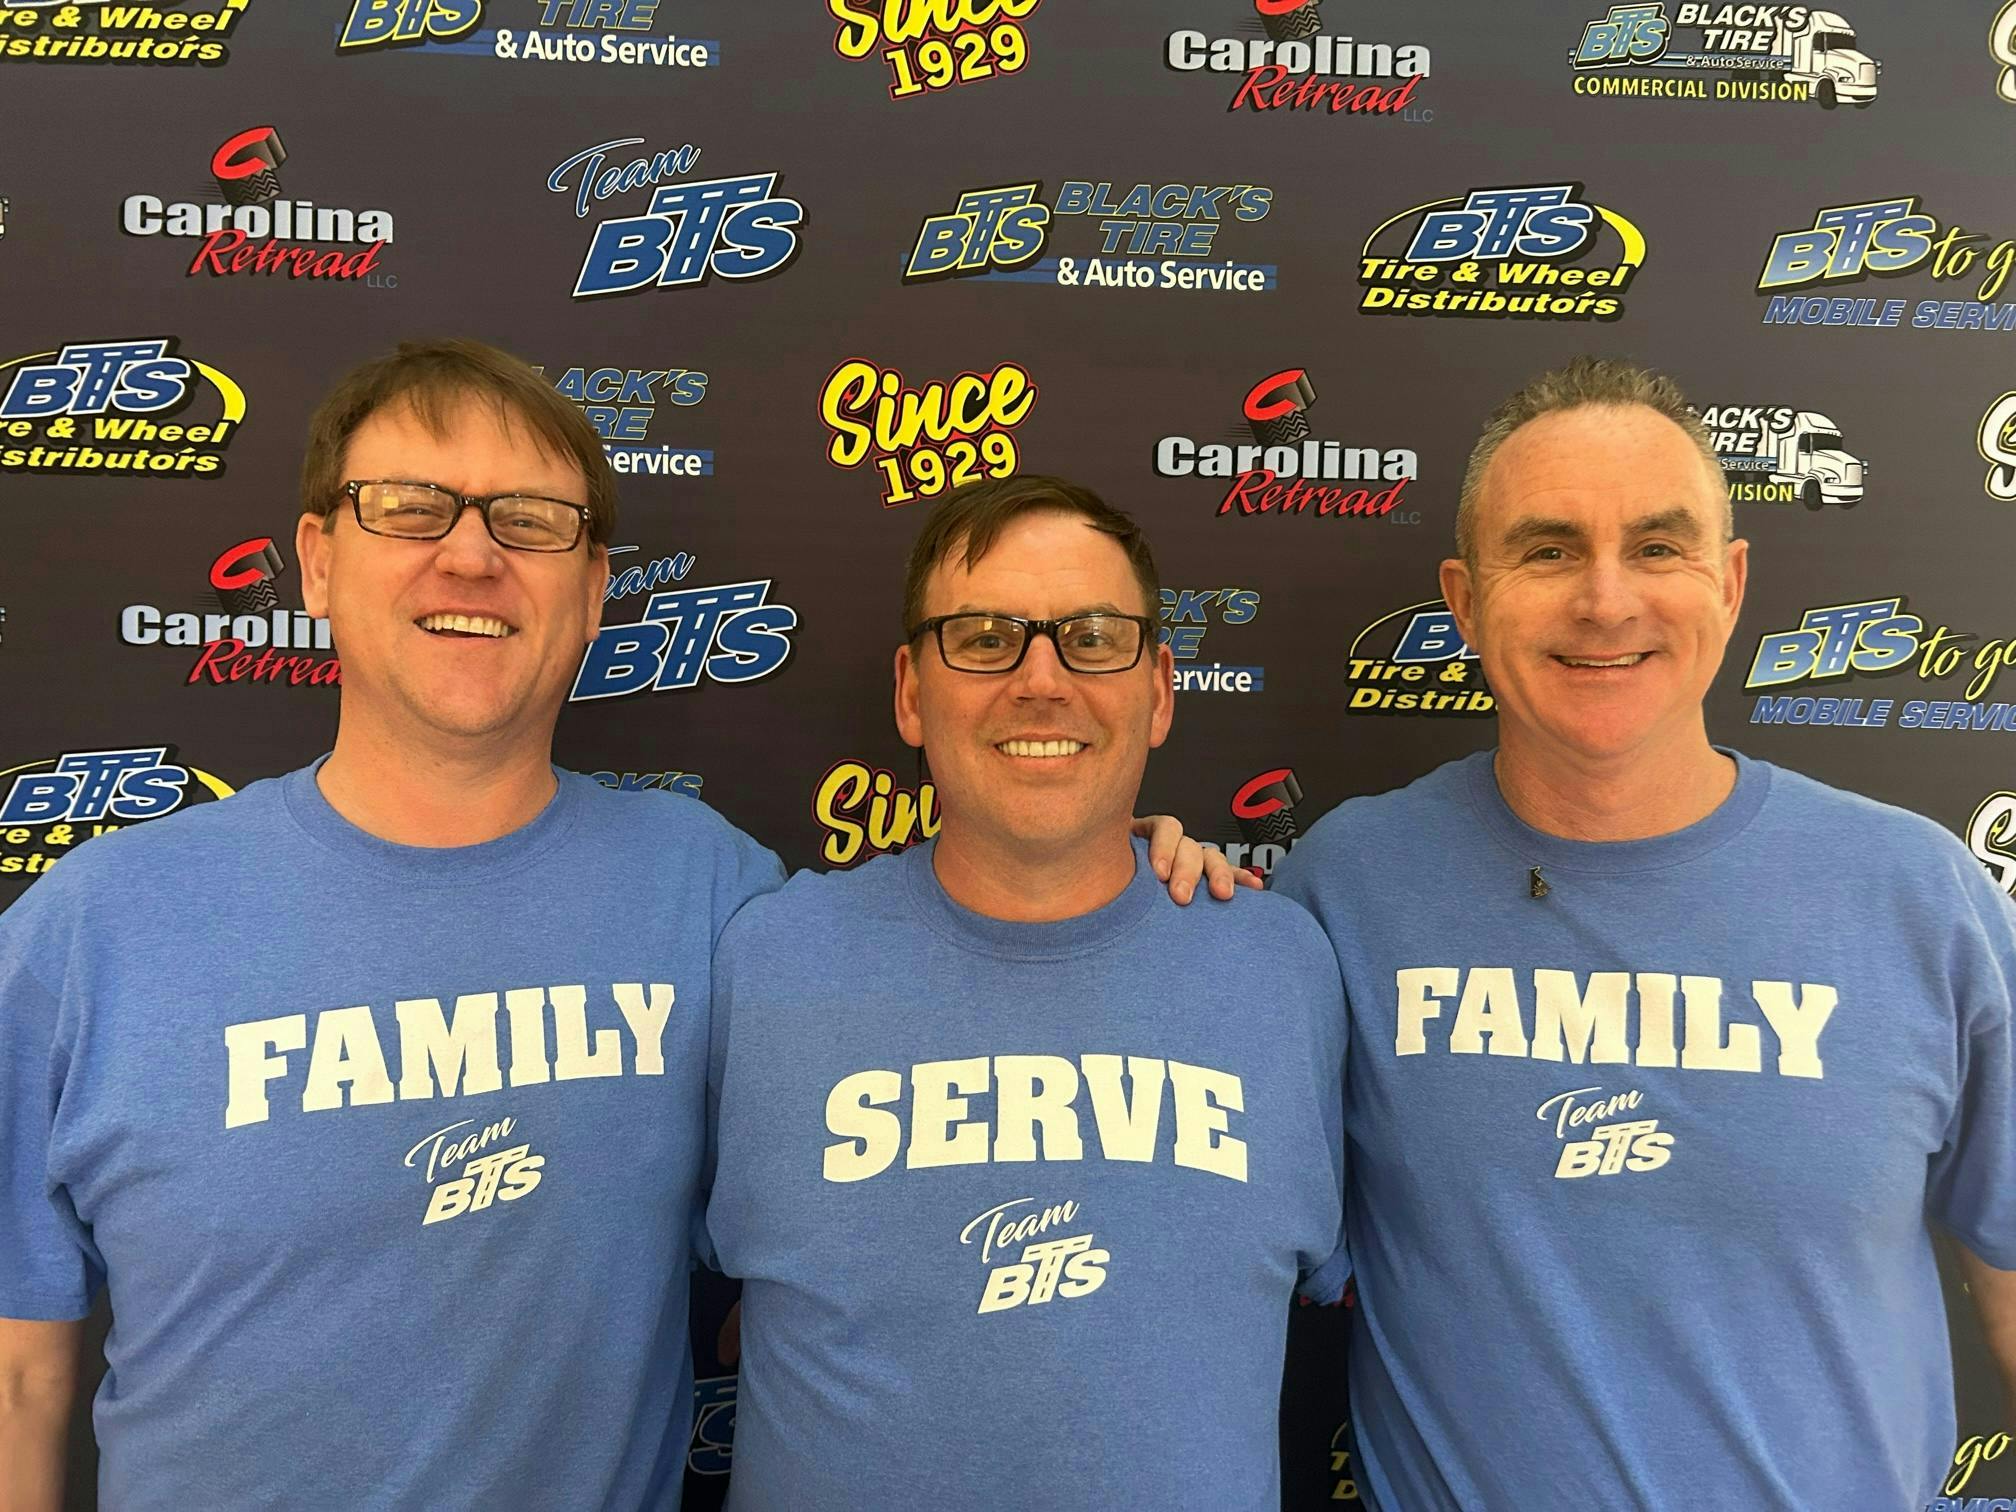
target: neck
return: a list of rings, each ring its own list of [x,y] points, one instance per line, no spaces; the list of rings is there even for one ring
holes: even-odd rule
[[[1135,878],[1135,859],[1125,822],[1095,839],[1037,848],[962,830],[948,813],[934,845],[933,868],[939,883],[955,902],[974,912],[1003,921],[1025,923],[1055,922],[1091,913],[1116,899]]]
[[[398,844],[436,848],[471,846],[500,838],[533,821],[558,788],[551,764],[550,737],[539,746],[518,739],[508,750],[483,739],[445,740],[435,731],[424,739],[395,739],[361,721],[341,717],[334,749],[316,775],[323,798],[347,821],[375,837]]]
[[[1661,747],[1596,759],[1503,729],[1494,767],[1500,791],[1510,809],[1525,823],[1547,834],[1582,841],[1620,841],[1650,838],[1683,829],[1707,817],[1728,798],[1736,783],[1736,763],[1710,746],[1699,720],[1685,735]]]

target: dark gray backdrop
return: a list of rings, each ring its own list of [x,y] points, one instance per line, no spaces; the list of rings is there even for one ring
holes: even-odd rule
[[[713,451],[711,477],[626,479],[618,567],[689,552],[688,586],[761,580],[798,614],[789,663],[765,678],[585,703],[562,719],[559,759],[611,775],[673,773],[796,865],[822,864],[815,791],[842,761],[917,779],[886,712],[902,557],[921,511],[882,506],[876,470],[832,467],[818,405],[828,373],[851,358],[898,369],[912,386],[1018,362],[1041,391],[1015,436],[1023,465],[1083,480],[1143,520],[1171,587],[1256,592],[1260,611],[1242,624],[1207,606],[1197,663],[1265,668],[1263,692],[1187,692],[1142,800],[1222,843],[1247,843],[1230,801],[1255,774],[1288,767],[1305,795],[1288,828],[1490,741],[1489,720],[1350,713],[1344,696],[1353,644],[1375,620],[1434,598],[1464,454],[1489,405],[1532,371],[1583,349],[1626,354],[1670,369],[1702,404],[1783,407],[1829,416],[1868,478],[1855,508],[1739,503],[1755,554],[1750,598],[1709,709],[1717,739],[1966,830],[1985,799],[2016,786],[2010,732],[1760,725],[1746,677],[1760,635],[1793,629],[1811,607],[1891,598],[1974,649],[2016,632],[2007,582],[2016,518],[1986,490],[1976,428],[2016,377],[2009,331],[1910,328],[1918,300],[1974,298],[1980,278],[1858,274],[1792,292],[1907,302],[1899,328],[1766,325],[1757,280],[1772,240],[1828,208],[1901,198],[1993,247],[2016,234],[2007,174],[2016,106],[1997,99],[1989,4],[1857,0],[1848,18],[1882,73],[1870,107],[1578,95],[1569,56],[1605,6],[1328,0],[1326,33],[1427,48],[1432,62],[1398,115],[1227,111],[1241,75],[1166,67],[1168,33],[1259,39],[1252,0],[1048,0],[1019,22],[1029,56],[1022,70],[891,100],[883,43],[858,62],[838,55],[825,6],[662,0],[637,37],[709,39],[718,66],[684,68],[500,58],[434,45],[337,51],[350,0],[250,0],[210,66],[0,59],[7,120],[0,363],[88,341],[164,336],[242,385],[247,411],[216,478],[46,471],[9,463],[0,477],[0,773],[72,752],[161,745],[232,787],[300,765],[329,744],[332,689],[186,681],[199,649],[121,643],[121,608],[215,609],[206,573],[226,546],[291,530],[303,422],[331,377],[403,336],[472,334],[545,366],[706,372],[701,403],[657,403],[647,440]],[[1036,182],[1049,203],[1065,181],[1271,187],[1266,217],[1222,224],[1213,258],[1273,267],[1276,287],[1256,294],[901,278],[919,224],[974,188]],[[1357,260],[1372,229],[1409,208],[1495,186],[1572,183],[1643,232],[1646,252],[1614,322],[1365,314]],[[610,163],[693,143],[699,179],[771,171],[804,209],[795,257],[775,275],[586,301],[569,296],[596,221],[643,213],[649,190],[623,189],[579,216],[546,178],[566,157],[626,137]],[[283,137],[286,196],[393,213],[396,229],[368,282],[186,272],[198,241],[121,232],[127,196],[222,203],[210,156],[229,136],[268,123]],[[1264,374],[1307,369],[1312,436],[1419,455],[1400,520],[1216,513],[1226,481],[1155,475],[1156,440],[1245,441],[1240,402]],[[1340,1314],[1296,1317],[1283,1422],[1290,1504],[1350,1498],[1329,1444],[1343,1416]],[[1922,678],[1917,669],[1773,689],[1774,694],[1962,700],[1967,673]],[[1962,1434],[1991,1432],[2001,1414],[1969,1311],[1957,1300]],[[72,27],[1,4],[6,36],[132,36],[86,5]],[[1046,256],[1087,256],[1098,216],[1055,216]],[[536,28],[544,0],[487,0],[483,28]],[[2013,1456],[1978,1471],[1969,1495],[2016,1489]],[[704,1356],[726,1299],[707,1295],[698,1321]],[[1748,79],[1611,68],[1584,77]],[[281,606],[300,604],[291,560],[273,583]],[[178,0],[165,13],[217,13],[227,0]],[[610,622],[641,614],[643,593],[611,601]],[[1613,264],[1614,236],[1579,261]],[[1404,248],[1409,219],[1374,251]],[[5,856],[59,851],[38,838]]]

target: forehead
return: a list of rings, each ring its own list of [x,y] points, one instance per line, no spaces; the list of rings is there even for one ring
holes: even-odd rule
[[[446,401],[438,410],[436,427],[409,400],[397,399],[370,414],[352,434],[344,452],[343,471],[345,478],[394,478],[437,483],[471,495],[516,490],[585,502],[586,478],[574,459],[549,450],[534,430],[513,412],[473,395]]]
[[[1680,506],[1702,515],[1719,534],[1723,508],[1719,475],[1711,477],[1706,460],[1681,427],[1646,406],[1589,406],[1549,413],[1520,427],[1502,444],[1486,472],[1478,498],[1477,535],[1487,541],[1528,515],[1543,514],[1596,526],[1616,523]]]
[[[1124,549],[1115,538],[1091,526],[1082,516],[1053,510],[1041,510],[1017,516],[1004,526],[979,561],[968,568],[962,540],[937,564],[926,584],[924,610],[926,616],[953,612],[967,606],[1042,618],[1101,603],[1111,604],[1128,613],[1152,613]]]

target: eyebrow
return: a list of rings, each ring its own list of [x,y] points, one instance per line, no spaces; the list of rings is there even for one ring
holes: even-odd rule
[[[1530,516],[1518,521],[1505,532],[1501,543],[1513,548],[1549,541],[1567,541],[1579,544],[1587,542],[1587,532],[1577,523],[1561,518]],[[1626,524],[1625,534],[1632,537],[1661,534],[1674,536],[1689,544],[1697,543],[1704,537],[1700,521],[1693,512],[1682,506],[1675,506],[1638,517]]]
[[[1121,615],[1125,612],[1109,601],[1078,607],[1053,617],[1061,621],[1095,614]],[[950,615],[983,615],[1007,618],[1035,618],[996,608],[978,605],[968,602],[949,612]]]

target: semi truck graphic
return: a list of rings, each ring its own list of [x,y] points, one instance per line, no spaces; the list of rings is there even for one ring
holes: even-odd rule
[[[1864,108],[1876,99],[1880,64],[1861,51],[1853,27],[1840,13],[1793,4],[1733,5],[1682,0],[1669,18],[1664,0],[1611,6],[1604,19],[1589,21],[1571,60],[1577,69],[1638,68],[1728,73],[1755,80],[1773,80],[1805,87],[1808,97],[1828,110],[1845,101]]]
[[[1847,450],[1838,426],[1823,413],[1780,406],[1718,405],[1699,410],[1734,497],[1739,502],[1799,502],[1815,512],[1829,503],[1850,509],[1862,501],[1867,464]]]

